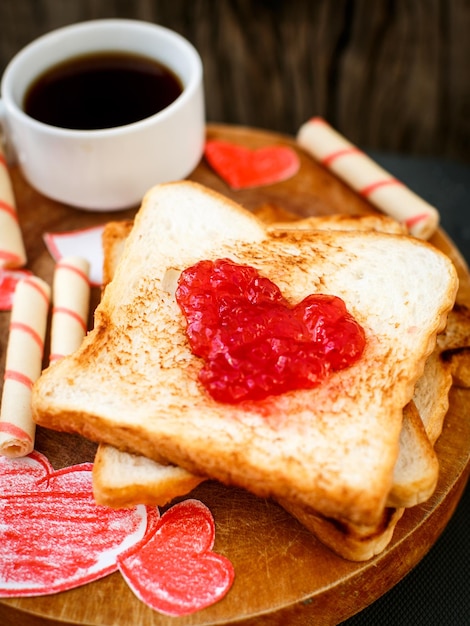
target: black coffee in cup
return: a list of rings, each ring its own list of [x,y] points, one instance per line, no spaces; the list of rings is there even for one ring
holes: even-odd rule
[[[154,59],[123,52],[100,52],[72,58],[52,67],[38,77],[27,90],[24,100],[23,107],[27,114],[38,121],[57,127],[81,130],[93,130],[117,127],[133,123],[151,116],[167,107],[176,100],[183,90],[181,81],[171,70]]]

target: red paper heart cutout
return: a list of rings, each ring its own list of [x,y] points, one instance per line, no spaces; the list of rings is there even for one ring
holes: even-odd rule
[[[212,552],[215,530],[214,521],[208,508],[199,501],[190,499],[177,504],[164,513],[153,534],[147,536],[127,552],[118,557],[119,570],[136,596],[155,610],[168,615],[180,616],[189,614],[213,604],[222,598],[228,591],[233,583],[234,575],[233,566],[227,558]]]
[[[0,458],[0,597],[19,597],[43,595],[64,591],[91,582],[119,569],[137,596],[155,610],[172,615],[185,615],[206,607],[222,598],[230,588],[234,577],[232,565],[227,559],[212,552],[215,529],[210,511],[200,501],[190,500],[170,508],[161,519],[157,508],[142,506],[118,510],[96,505],[92,496],[91,464],[87,463],[55,471],[43,455],[34,452],[27,457],[16,459]]]
[[[17,283],[22,279],[33,274],[28,270],[16,270],[0,269],[0,311],[4,311],[11,310],[13,301],[13,298]]]
[[[92,464],[82,464],[54,472],[46,458],[36,452],[24,459],[0,459],[0,479],[2,486],[0,498],[0,596],[6,597],[44,595],[67,590],[101,578],[117,570],[116,556],[143,538],[148,528],[147,508],[143,506],[118,510],[96,505],[93,498],[91,476]],[[158,515],[157,509],[150,509],[150,516]]]
[[[220,259],[213,261],[202,261],[183,271],[178,282],[176,298],[186,318],[188,339],[194,354],[205,359],[206,363],[199,374],[199,379],[214,399],[220,402],[236,403],[246,400],[259,400],[297,389],[310,389],[320,383],[329,373],[347,367],[361,356],[365,343],[364,331],[347,310],[344,302],[336,296],[319,294],[310,295],[294,306],[286,300],[276,285],[254,268],[237,264],[227,259]]]
[[[296,152],[287,146],[268,146],[253,150],[242,146],[222,141],[212,140],[205,143],[205,156],[209,164],[219,176],[225,180],[232,189],[241,189],[267,185],[283,181],[293,176],[299,171],[300,161]]]

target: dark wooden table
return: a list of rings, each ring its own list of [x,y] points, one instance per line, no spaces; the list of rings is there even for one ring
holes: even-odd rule
[[[429,501],[408,511],[398,525],[390,546],[380,555],[366,563],[353,563],[335,556],[276,505],[253,497],[241,490],[229,490],[217,484],[200,485],[192,494],[207,504],[214,515],[218,529],[217,548],[232,560],[237,572],[236,584],[223,601],[192,616],[177,619],[188,626],[234,623],[256,626],[305,625],[331,626],[372,604],[411,571],[432,547],[451,518],[465,488],[470,468],[470,424],[467,418],[469,390],[453,388],[445,427],[436,448],[440,462],[439,486]],[[88,626],[166,626],[175,620],[152,612],[138,601],[126,587],[120,575],[116,573],[92,584],[53,596],[20,599],[0,600],[0,625],[43,626],[81,624]],[[230,196],[252,209],[269,202],[302,215],[340,212],[367,213],[373,208],[321,168],[304,153],[299,153],[301,167],[298,174],[285,182],[258,189],[231,191],[203,160],[190,177]],[[112,219],[130,217],[134,211],[111,214],[81,212],[45,198],[33,190],[15,168],[12,173],[30,267],[36,274],[50,281],[54,264],[42,242],[41,233],[90,226]],[[36,444],[56,468],[93,459],[94,446],[81,438],[39,429]],[[254,148],[280,142],[298,149],[290,138],[239,127],[208,127],[209,138],[221,138]],[[470,306],[470,280],[467,268],[459,253],[443,232],[439,230],[431,241],[454,259],[462,281],[458,300]],[[397,618],[403,606],[395,604],[392,598],[384,610],[393,621],[370,621],[379,624],[412,623]],[[6,346],[8,315],[0,319],[0,346]],[[467,532],[460,532],[457,536],[461,553],[465,549]],[[426,594],[426,583],[424,579],[417,595]],[[119,598],[119,603],[106,601],[102,598]]]

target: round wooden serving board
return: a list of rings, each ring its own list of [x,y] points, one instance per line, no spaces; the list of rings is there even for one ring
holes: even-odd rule
[[[399,523],[390,546],[379,556],[365,563],[353,563],[336,556],[276,504],[259,499],[241,490],[227,488],[215,483],[204,483],[192,493],[210,508],[216,523],[216,551],[226,555],[234,565],[236,576],[233,587],[222,601],[189,617],[171,618],[154,612],[135,597],[119,573],[82,587],[60,594],[33,598],[0,600],[0,621],[3,626],[15,625],[76,624],[91,626],[133,626],[242,624],[299,625],[309,623],[319,626],[337,624],[363,609],[393,586],[418,563],[436,541],[452,514],[464,489],[470,465],[470,421],[465,417],[470,391],[452,388],[450,398],[450,408],[443,432],[436,446],[440,462],[440,480],[434,495],[426,504],[409,509]],[[285,182],[247,190],[233,191],[202,161],[190,178],[229,196],[251,210],[268,203],[296,212],[299,216],[335,213],[371,213],[374,208],[317,164],[288,137],[246,128],[223,126],[208,126],[208,137],[227,140],[253,148],[269,145],[288,145],[298,151],[301,162],[299,173]],[[91,213],[70,208],[41,196],[26,183],[15,167],[12,174],[20,221],[28,254],[28,268],[51,283],[54,264],[43,242],[42,233],[67,231],[134,216],[135,210],[113,213]],[[55,468],[93,460],[95,445],[81,438],[38,428],[36,448],[47,456]],[[460,274],[461,284],[458,300],[470,306],[470,279],[463,258],[440,230],[431,242],[451,256]],[[0,314],[0,325],[3,369],[8,332],[9,314]],[[94,290],[93,305],[98,301],[100,291]]]

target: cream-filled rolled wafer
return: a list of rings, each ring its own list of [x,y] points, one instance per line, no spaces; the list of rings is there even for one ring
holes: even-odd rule
[[[16,208],[16,204],[7,163],[4,153],[0,143],[0,267],[11,268],[15,268],[22,267],[26,262],[26,254],[22,235],[18,219]]]
[[[0,413],[0,454],[9,457],[27,456],[34,448],[35,428],[31,411],[31,392],[33,384],[41,374],[44,345],[50,299],[50,287],[42,280],[33,276],[21,280],[16,287],[11,314],[10,328],[7,349],[4,382]]]
[[[394,177],[334,129],[322,117],[313,117],[298,130],[297,142],[318,161],[384,213],[405,224],[412,236],[427,240],[435,231],[439,222],[439,214],[436,208],[431,205]]]
[[[90,268],[89,262],[83,258],[75,256],[68,256],[60,260],[55,267],[52,296],[53,300],[51,331],[51,342],[50,359],[51,363],[74,351],[79,347],[86,332],[89,312],[90,292],[89,272]]]

